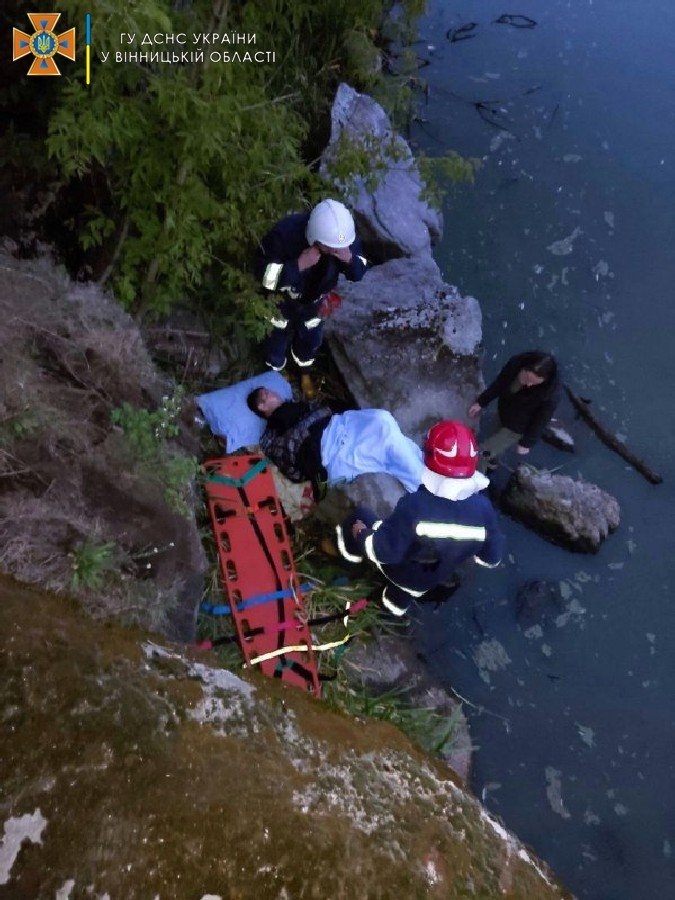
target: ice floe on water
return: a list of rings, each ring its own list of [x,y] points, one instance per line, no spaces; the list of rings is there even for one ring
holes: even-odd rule
[[[515,136],[511,133],[507,131],[501,131],[493,137],[490,143],[489,148],[491,152],[497,151],[505,141],[515,139]]]
[[[474,661],[479,670],[479,675],[484,682],[490,684],[490,672],[495,672],[503,669],[512,662],[503,645],[495,639],[490,639],[482,642],[474,649],[473,654]]]
[[[585,726],[577,722],[576,723],[577,731],[581,739],[587,746],[593,748],[595,741],[595,731],[589,726]]]
[[[597,282],[601,277],[614,277],[614,273],[610,271],[609,264],[606,260],[601,259],[591,268]]]
[[[582,229],[577,226],[569,236],[558,240],[547,246],[547,248],[553,255],[560,256],[572,253],[574,241],[583,233]]]
[[[545,776],[547,785],[546,790],[546,794],[550,805],[553,811],[564,818],[571,818],[571,815],[564,805],[562,798],[562,784],[561,777],[562,773],[558,770],[551,766],[547,766],[545,770]]]

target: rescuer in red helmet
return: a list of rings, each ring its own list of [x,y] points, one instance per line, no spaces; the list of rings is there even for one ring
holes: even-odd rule
[[[403,496],[387,520],[379,520],[370,509],[358,508],[337,530],[338,545],[343,556],[351,562],[361,562],[365,556],[377,566],[387,580],[382,596],[382,604],[395,616],[404,616],[412,599],[421,599],[434,588],[452,583],[454,569],[471,556],[480,565],[495,567],[500,563],[504,549],[504,538],[498,526],[496,514],[489,499],[482,493],[490,481],[477,470],[479,450],[472,430],[458,421],[441,421],[429,430],[425,441],[422,483],[418,490]]]

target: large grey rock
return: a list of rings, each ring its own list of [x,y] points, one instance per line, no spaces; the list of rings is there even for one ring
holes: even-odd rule
[[[322,157],[321,173],[343,191],[355,213],[359,230],[371,255],[378,261],[430,252],[431,242],[437,240],[442,230],[442,215],[421,198],[423,184],[416,162],[406,141],[393,130],[389,117],[377,102],[343,83],[338,88],[331,115],[331,139]],[[370,176],[353,175],[345,179],[335,175],[333,166],[342,137],[361,146],[373,157]]]
[[[616,499],[592,483],[570,477],[539,471],[531,466],[521,465],[513,475],[500,499],[500,504],[505,511],[532,527],[549,540],[579,552],[596,552],[606,537],[618,527],[620,520],[620,508]]]
[[[444,283],[434,259],[428,256],[393,260],[371,270],[360,284],[341,283],[342,309],[328,321],[327,338],[336,362],[357,403],[362,407],[382,407],[394,413],[404,433],[419,441],[433,423],[444,418],[465,418],[468,407],[483,385],[477,358],[481,337],[481,314],[479,304],[473,297],[462,297],[456,289]]]
[[[372,473],[358,476],[354,481],[329,489],[325,496],[311,512],[314,520],[324,525],[332,525],[342,521],[356,506],[364,506],[370,509],[380,518],[385,518],[390,514],[405,491],[399,481],[386,473]]]

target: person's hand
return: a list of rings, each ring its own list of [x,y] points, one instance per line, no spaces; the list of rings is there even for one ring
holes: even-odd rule
[[[363,521],[358,519],[352,524],[352,534],[354,538],[357,538],[362,531],[367,530],[367,527]]]
[[[321,256],[321,251],[314,245],[304,249],[298,258],[298,270],[303,271],[317,264]]]
[[[326,251],[331,255],[332,255],[340,261],[345,264],[351,263],[352,259],[352,253],[349,247],[343,248],[330,248]]]
[[[482,408],[479,403],[475,402],[468,408],[468,413],[469,417],[474,418],[479,414]]]
[[[525,455],[529,454],[530,450],[530,448],[524,447],[521,445],[517,445],[516,450],[519,455]]]

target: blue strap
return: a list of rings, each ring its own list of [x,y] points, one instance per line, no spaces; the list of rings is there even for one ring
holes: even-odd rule
[[[272,601],[289,597],[294,595],[294,589],[288,589],[254,596],[245,600],[236,607],[236,611],[242,611],[246,609]],[[203,601],[200,605],[200,611],[214,615],[228,615],[232,613],[232,607],[229,605],[214,605]],[[313,585],[310,583],[304,583],[300,586],[299,590],[304,593],[312,590]]]
[[[263,458],[254,465],[239,479],[232,478],[227,476],[210,473],[205,476],[206,481],[219,483],[239,488],[243,487],[258,474],[265,469],[268,464],[268,460]]]

